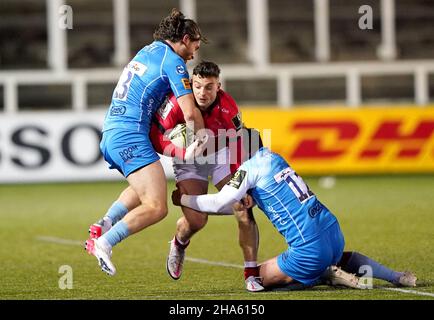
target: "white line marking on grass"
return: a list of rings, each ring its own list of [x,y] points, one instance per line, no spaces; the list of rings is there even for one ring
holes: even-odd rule
[[[67,245],[84,245],[84,243],[83,241],[67,239],[57,238],[59,237],[43,236],[37,236],[36,239],[40,241],[48,242],[53,243]]]
[[[391,291],[395,291],[404,293],[408,293],[413,294],[427,296],[434,297],[434,294],[432,293],[418,291],[414,290],[410,290],[397,288],[392,288],[378,287],[378,289],[382,289]]]
[[[231,267],[235,268],[239,268],[243,269],[245,267],[241,265],[240,265],[222,262],[216,262],[203,259],[188,257],[186,257],[185,260],[198,263],[207,264],[216,266]]]
[[[49,236],[36,236],[36,240],[52,243],[64,245],[72,245],[76,246],[78,245],[83,246],[83,241],[67,239]],[[186,257],[185,260],[196,263],[208,264],[209,265],[227,267],[242,269],[245,268],[241,265],[222,262],[211,261],[204,259],[190,257]],[[404,293],[419,295],[425,296],[434,297],[433,293],[417,291],[415,290],[402,289],[398,288],[376,287],[378,289],[393,291]],[[217,296],[219,294],[213,294]]]
[[[243,269],[244,267],[241,265],[232,264],[228,263],[220,262],[215,262],[203,259],[193,258],[186,257],[185,260],[193,262],[207,264],[217,266],[230,267],[239,268]],[[412,294],[426,296],[434,297],[433,293],[424,292],[413,290],[403,289],[397,288],[377,287],[377,289],[382,289],[386,290]]]

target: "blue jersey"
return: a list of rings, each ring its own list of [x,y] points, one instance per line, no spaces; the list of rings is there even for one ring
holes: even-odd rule
[[[184,61],[167,43],[160,41],[155,41],[141,50],[137,54],[124,69],[112,96],[112,101],[104,122],[103,131],[114,129],[122,129],[127,131],[149,133],[152,118],[157,109],[162,105],[168,94],[172,91],[177,98],[186,94],[192,93],[187,69]]]
[[[219,193],[208,195],[182,195],[181,200],[182,205],[204,212],[231,212],[233,204],[243,198],[245,194],[249,193],[274,226],[285,238],[290,247],[277,257],[277,263],[281,271],[290,277],[304,284],[309,285],[313,284],[320,278],[326,267],[337,263],[341,258],[345,243],[344,238],[336,218],[315,196],[304,182],[282,157],[266,148],[261,148],[253,157],[242,164],[230,180]]]
[[[321,232],[329,227],[336,222],[335,216],[325,207],[319,201],[304,182],[282,157],[266,148],[261,148],[251,159],[247,161],[238,169],[239,175],[245,175],[246,185],[243,187],[247,189],[261,210],[266,214],[268,218],[279,232],[284,236],[289,245],[294,246],[317,239]]]
[[[203,212],[231,212],[233,203],[242,199],[246,192],[250,194],[261,209],[279,232],[283,235],[290,246],[296,246],[311,242],[319,239],[324,231],[336,222],[336,218],[315,196],[304,182],[282,157],[266,148],[261,148],[253,157],[242,164],[231,179],[218,194],[197,196],[187,195],[182,195],[181,204]]]

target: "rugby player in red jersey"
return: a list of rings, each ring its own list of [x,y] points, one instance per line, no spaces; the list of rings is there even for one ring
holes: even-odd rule
[[[206,158],[207,163],[200,162],[194,163],[186,161],[197,155],[188,155],[188,152],[197,148],[179,148],[173,145],[166,135],[166,131],[185,121],[180,108],[174,96],[169,96],[167,103],[163,104],[155,115],[153,125],[151,126],[150,137],[156,152],[167,156],[174,157],[174,164],[177,186],[183,193],[193,195],[206,194],[208,190],[208,177],[211,176],[213,184],[220,190],[231,178],[231,174],[235,172],[243,161],[242,156],[242,143],[239,132],[242,126],[241,117],[237,106],[232,97],[220,89],[219,75],[220,71],[219,67],[211,62],[202,62],[193,69],[193,91],[197,107],[201,110],[208,133],[213,133],[213,137],[208,139],[207,151],[213,150],[216,152],[210,152]],[[183,263],[186,249],[192,236],[206,225],[208,219],[207,215],[186,207],[182,207],[184,215],[178,220],[176,234],[171,242],[170,250],[167,262],[167,270],[172,278],[177,279],[181,276]],[[257,266],[258,236],[258,229],[251,209],[246,209],[246,214],[237,216],[239,227],[239,241],[244,257],[246,288],[250,291],[260,291],[264,289],[260,283],[258,276],[260,271]],[[132,188],[127,188],[114,203],[102,219],[92,225],[89,230],[92,238],[97,238],[106,232],[140,203],[139,198]]]
[[[174,158],[174,169],[177,186],[183,193],[193,195],[208,194],[208,177],[219,191],[230,179],[231,175],[235,172],[242,162],[242,141],[240,133],[242,126],[241,116],[237,105],[232,97],[221,89],[219,79],[220,69],[215,63],[204,61],[197,65],[193,70],[192,85],[197,106],[201,111],[209,138],[207,151],[212,150],[207,156],[193,163],[185,163]],[[177,222],[176,234],[171,242],[169,254],[167,260],[167,271],[174,280],[179,279],[182,273],[185,250],[194,234],[203,228],[207,222],[209,216],[190,208],[182,207],[183,215]],[[247,290],[252,291],[264,290],[257,278],[258,274],[257,262],[258,232],[251,208],[244,216],[238,219],[240,243],[245,261],[245,277]],[[184,121],[181,110],[174,96],[171,96],[166,104],[161,107],[155,115],[154,124],[151,130],[151,139],[157,152],[173,157],[177,152],[180,159],[183,155],[166,139],[165,133]]]

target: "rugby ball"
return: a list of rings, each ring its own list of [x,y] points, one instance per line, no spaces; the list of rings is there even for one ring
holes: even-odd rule
[[[168,137],[172,143],[176,146],[181,148],[185,148],[187,145],[187,130],[186,125],[187,124],[183,123],[182,124],[178,124],[169,132]]]

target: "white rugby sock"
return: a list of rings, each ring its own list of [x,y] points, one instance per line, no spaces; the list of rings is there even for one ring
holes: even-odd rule
[[[244,261],[244,267],[247,268],[256,268],[257,266],[257,261]]]

